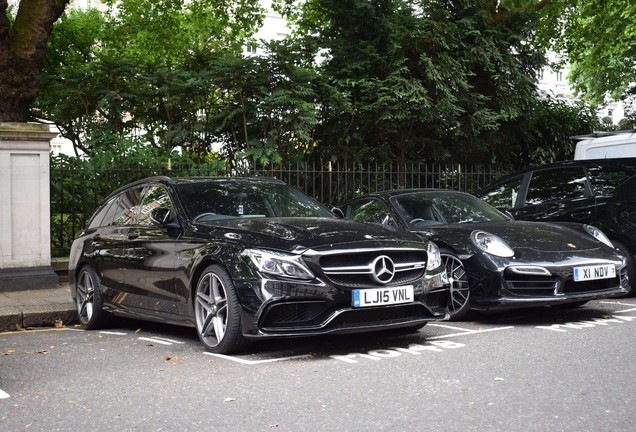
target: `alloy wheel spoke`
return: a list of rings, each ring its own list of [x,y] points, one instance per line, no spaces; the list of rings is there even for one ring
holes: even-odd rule
[[[228,308],[225,294],[225,290],[222,282],[216,274],[210,272],[202,281],[196,296],[197,311],[198,315],[197,319],[200,329],[200,333],[203,338],[216,339],[217,344],[225,337],[227,313]]]

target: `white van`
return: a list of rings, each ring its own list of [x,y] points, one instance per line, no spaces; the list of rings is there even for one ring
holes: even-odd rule
[[[581,140],[576,144],[574,160],[589,159],[604,159],[613,158],[636,157],[636,129],[631,130],[610,132],[598,132],[593,134],[576,136],[571,138]]]

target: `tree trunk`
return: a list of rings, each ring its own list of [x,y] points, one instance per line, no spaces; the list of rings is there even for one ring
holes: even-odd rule
[[[26,122],[29,118],[29,109],[39,92],[39,87],[41,72],[46,55],[48,39],[53,29],[54,22],[60,17],[70,0],[20,0],[17,14],[12,24],[7,16],[8,0],[0,0],[0,122]]]

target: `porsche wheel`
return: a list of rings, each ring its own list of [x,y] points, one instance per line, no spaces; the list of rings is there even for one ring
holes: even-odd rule
[[[460,259],[454,253],[447,251],[441,251],[440,255],[442,259],[450,285],[450,301],[449,305],[450,319],[453,320],[459,319],[467,314],[470,309],[470,291],[468,281],[468,276],[464,266]]]

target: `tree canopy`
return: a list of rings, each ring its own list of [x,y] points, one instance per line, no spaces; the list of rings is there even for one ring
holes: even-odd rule
[[[560,0],[551,2],[542,12],[542,21],[538,30],[543,40],[544,45],[561,54],[570,67],[570,80],[577,91],[594,105],[601,105],[609,101],[629,98],[636,94],[636,3],[631,1],[617,0]]]
[[[164,154],[179,151],[205,158],[220,156],[235,164],[244,156],[266,161],[292,160],[299,155],[325,160],[337,156],[371,160],[411,160],[526,164],[532,161],[568,156],[571,146],[568,136],[597,130],[598,121],[585,104],[568,104],[545,97],[537,89],[537,74],[546,64],[546,40],[556,41],[559,32],[548,33],[546,22],[560,19],[556,11],[569,6],[567,0],[469,0],[457,3],[446,0],[280,0],[275,3],[295,31],[281,41],[259,42],[259,55],[244,55],[243,48],[262,23],[263,13],[257,0],[129,0],[110,3],[118,12],[68,11],[55,26],[42,79],[42,92],[32,108],[32,116],[54,122],[83,154],[102,154],[116,147],[121,152],[150,147]]]

